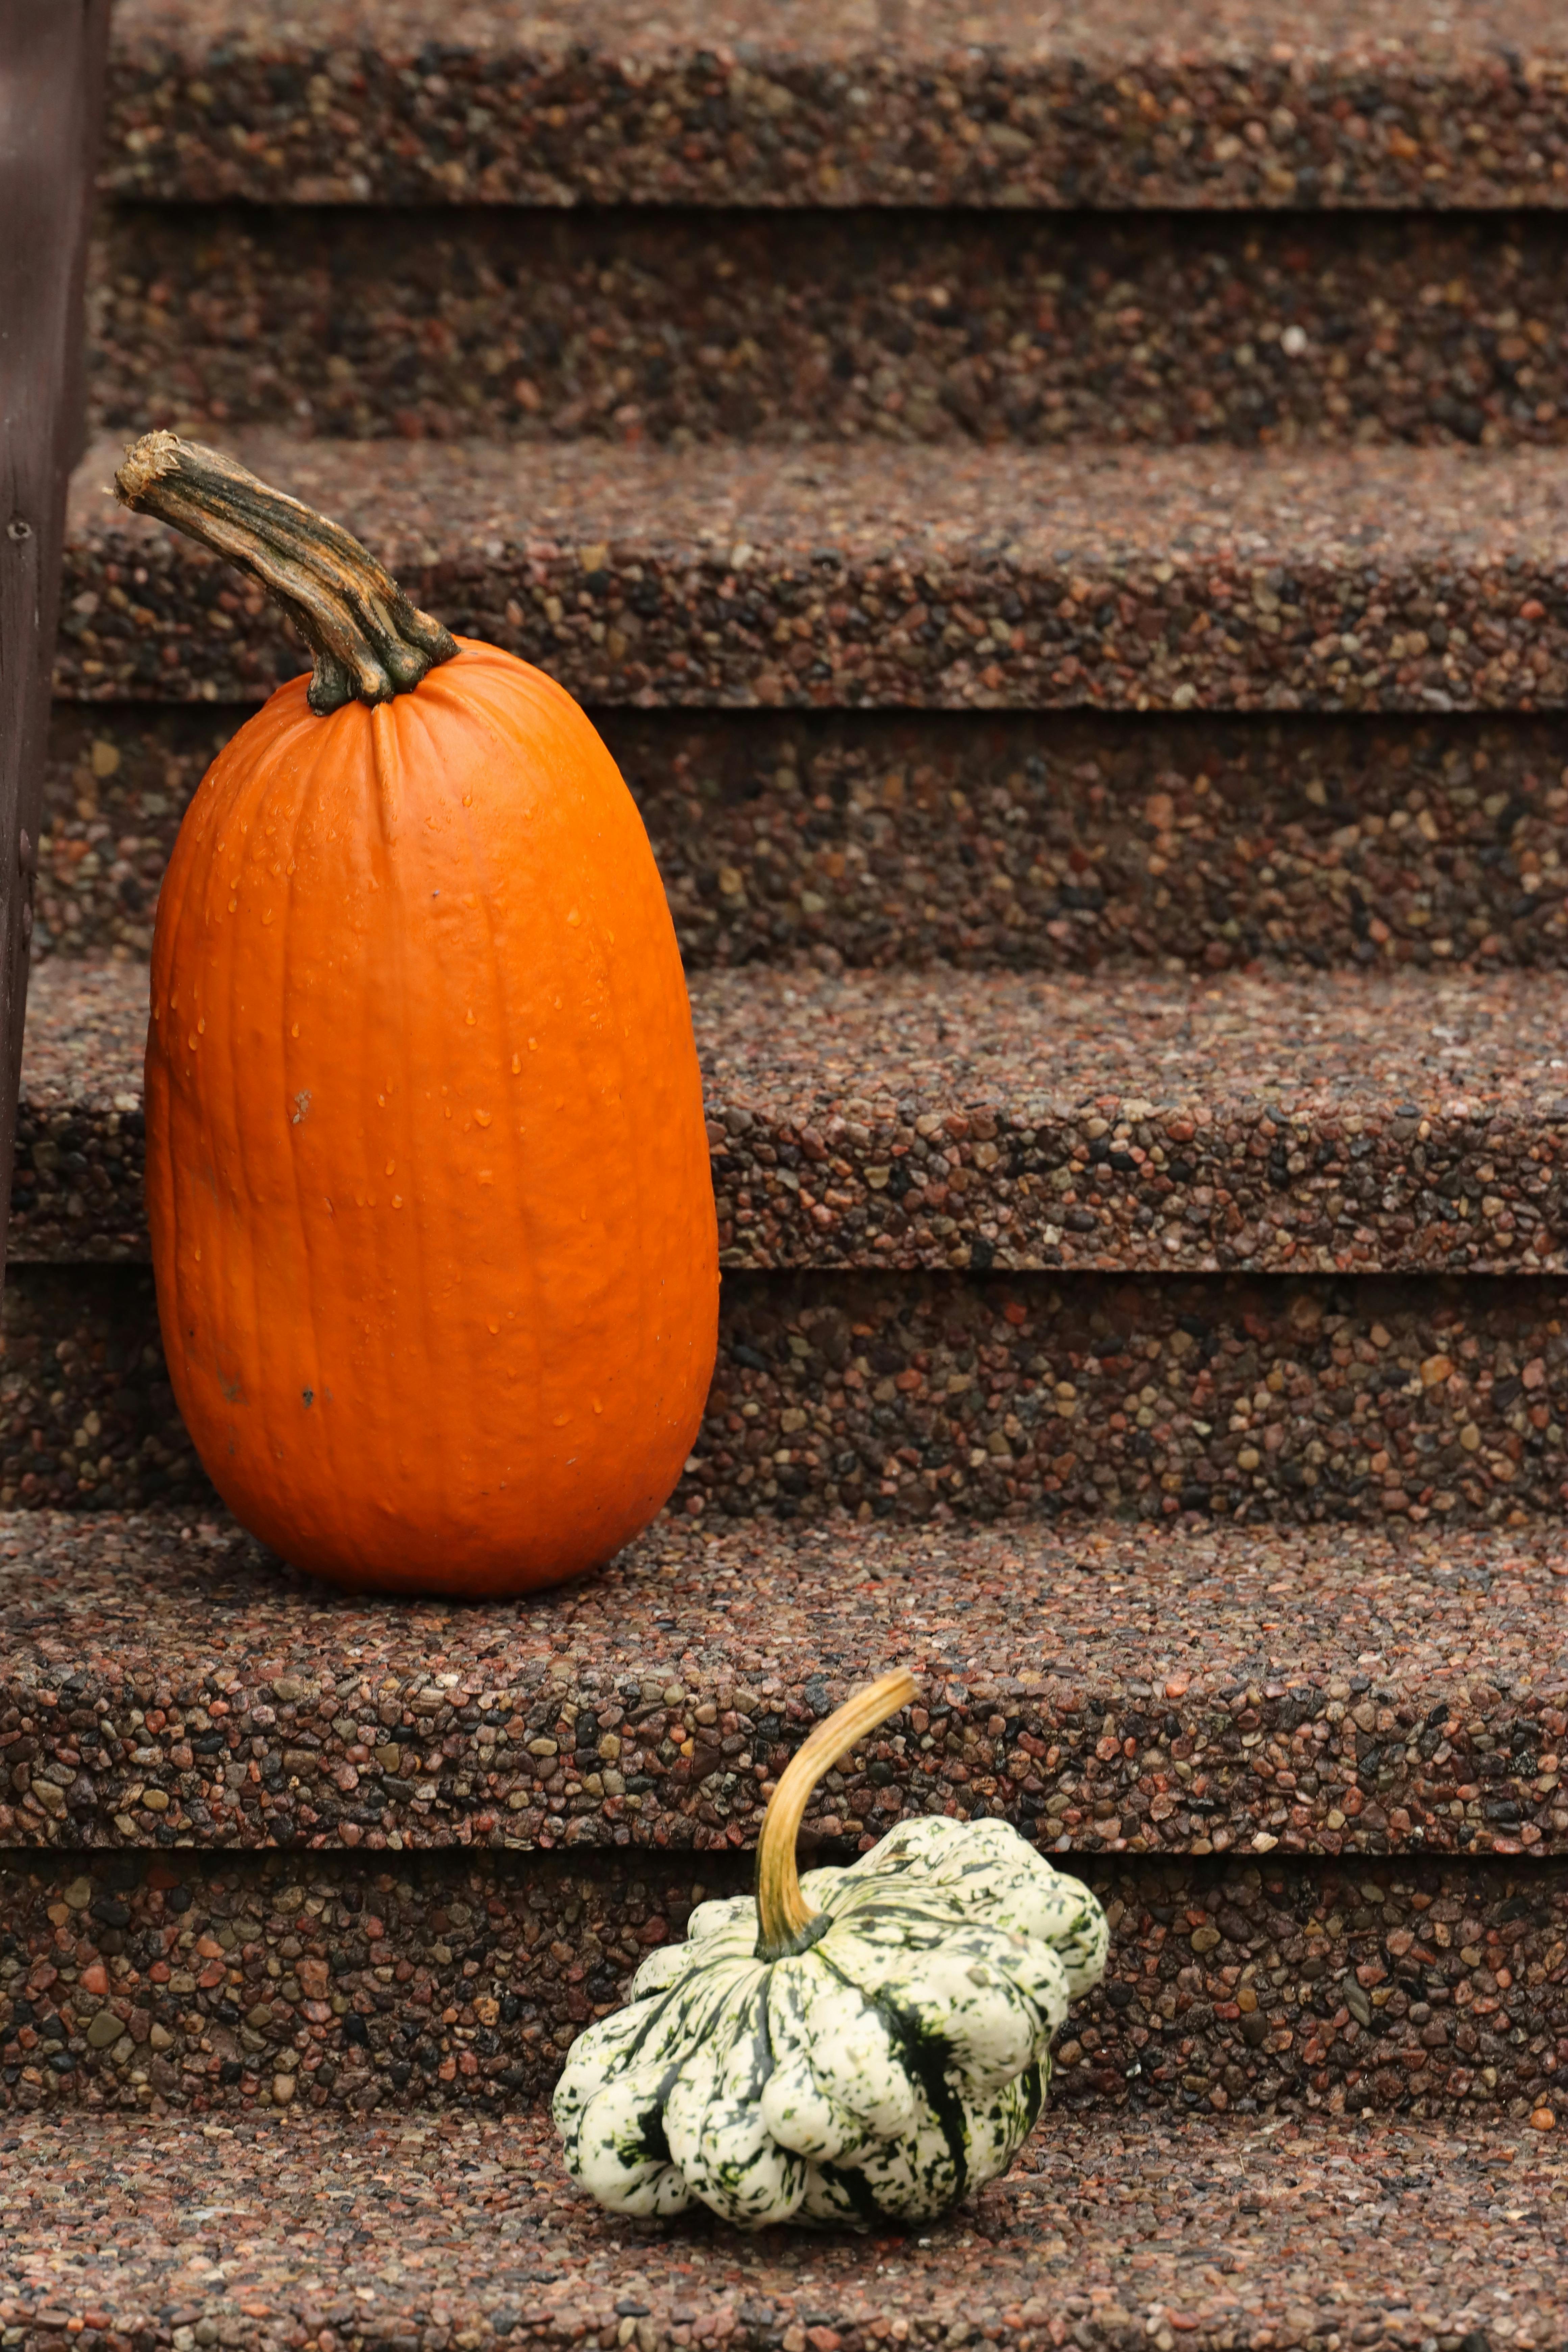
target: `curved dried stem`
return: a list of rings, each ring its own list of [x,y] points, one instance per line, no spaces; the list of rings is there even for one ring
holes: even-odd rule
[[[800,1885],[795,1855],[796,1838],[809,1797],[819,1780],[861,1738],[914,1699],[918,1686],[910,1672],[900,1668],[863,1687],[815,1727],[782,1775],[767,1809],[756,1853],[755,1895],[759,1925],[757,1957],[770,1962],[808,1947],[817,1916],[805,1903]]]
[[[126,506],[155,516],[205,544],[256,579],[289,614],[316,656],[308,698],[311,709],[323,716],[354,699],[374,705],[412,689],[436,666],[456,656],[458,644],[441,624],[415,607],[385,570],[349,531],[259,479],[225,454],[163,431],[144,436],[128,450],[116,476],[116,494]]]

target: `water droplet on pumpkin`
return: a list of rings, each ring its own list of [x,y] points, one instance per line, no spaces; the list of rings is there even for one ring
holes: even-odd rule
[[[603,1409],[600,1399],[596,1396],[592,1399],[593,1411],[596,1414],[602,1414]]]
[[[491,1123],[492,1115],[487,1111],[476,1109],[474,1116],[477,1122],[481,1128],[488,1128]]]
[[[231,898],[228,903],[228,911],[237,911],[237,902],[236,898]]]
[[[403,1196],[394,1194],[391,1204],[395,1209],[400,1209],[403,1204]]]
[[[481,1184],[488,1185],[493,1183],[493,1172],[489,1170],[479,1170],[478,1173],[478,1181]]]
[[[300,1034],[299,1024],[292,1024],[290,1034],[292,1037],[297,1038]]]
[[[197,1044],[197,1039],[195,1033],[191,1033],[187,1039],[188,1050],[195,1051]]]
[[[570,1417],[566,1412],[557,1414],[553,1418],[553,1425],[559,1427],[565,1426]]]
[[[395,1161],[389,1160],[386,1163],[384,1172],[390,1177],[395,1171]]]
[[[521,1070],[521,1056],[514,1053],[511,1061],[511,1069],[513,1074],[519,1074]]]
[[[466,1018],[467,1025],[475,1025],[476,1017],[471,1008],[468,1013]]]
[[[530,1052],[538,1051],[537,1039],[531,1037],[528,1042]]]
[[[198,1018],[196,1026],[198,1034],[205,1034],[205,1017]]]
[[[472,793],[465,793],[462,797],[462,804],[465,806],[471,806],[473,798]]]
[[[569,910],[566,920],[569,927],[576,927],[580,925],[581,918],[577,908],[574,908]]]
[[[195,1250],[195,1262],[200,1263],[202,1256],[202,1250],[198,1245]]]
[[[268,908],[263,914],[262,920],[264,925],[269,925],[273,919],[272,909]]]
[[[499,1334],[500,1326],[497,1320],[488,1320],[488,1328],[492,1335]]]

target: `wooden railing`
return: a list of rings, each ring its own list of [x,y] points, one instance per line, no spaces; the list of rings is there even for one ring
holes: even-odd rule
[[[0,1099],[0,1163],[9,1194],[67,482],[80,446],[83,270],[102,96],[109,0],[0,0],[0,1012],[4,1024],[4,1093]]]

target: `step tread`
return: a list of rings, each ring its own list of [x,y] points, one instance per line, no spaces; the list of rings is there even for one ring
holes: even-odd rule
[[[26,1793],[0,1802],[0,1844],[251,1845],[404,1843],[726,1848],[748,1843],[761,1817],[763,1762],[733,1767],[722,1741],[785,1738],[889,1663],[908,1662],[933,1707],[1000,1748],[929,1774],[918,1746],[889,1756],[890,1780],[819,1789],[807,1819],[813,1834],[868,1842],[904,1811],[1001,1811],[1058,1830],[1053,1851],[1568,1853],[1568,1806],[1556,1776],[1568,1686],[1568,1558],[1559,1530],[1345,1543],[1342,1533],[1100,1531],[1071,1538],[1023,1524],[971,1535],[842,1526],[802,1533],[758,1521],[717,1538],[667,1517],[595,1580],[527,1603],[398,1607],[339,1597],[279,1569],[226,1518],[37,1513],[0,1517],[0,1706],[37,1718],[44,1692],[68,1711],[192,1708],[224,1694],[225,1779],[169,1727],[114,1760],[65,1727]],[[521,1769],[516,1745],[480,1739],[496,1693],[533,1717],[529,1738],[560,1739],[565,1706],[629,1711],[616,1773],[642,1787],[556,1791]],[[1237,1715],[1263,1760],[1289,1754],[1320,1785],[1283,1791],[1215,1744]],[[1342,1772],[1300,1727],[1345,1721],[1377,1755]],[[413,1739],[418,1723],[464,1743],[428,1780]],[[244,1742],[275,1742],[278,1768],[250,1780]],[[350,1758],[362,1714],[393,1755]],[[1170,1743],[1202,1738],[1209,1759],[1178,1773]],[[668,1725],[693,1748],[660,1765]],[[436,1701],[460,1691],[468,1725]]]
[[[1218,450],[695,449],[316,442],[255,428],[227,437],[247,462],[361,533],[416,597],[460,631],[489,637],[539,662],[584,699],[602,703],[963,708],[1534,709],[1568,699],[1568,615],[1563,598],[1568,453],[1318,449],[1307,457]],[[124,444],[97,442],[73,478],[57,690],[90,698],[256,699],[300,666],[279,621],[255,596],[212,618],[213,558],[104,497]]]
[[[209,200],[775,204],[1449,207],[1564,202],[1568,38],[1551,0],[1472,0],[1441,10],[1427,0],[1388,0],[1371,23],[1359,6],[1306,7],[1300,0],[1121,0],[1089,10],[1014,0],[791,0],[760,16],[742,0],[607,0],[522,13],[496,0],[442,7],[434,0],[341,0],[285,15],[244,0],[123,0],[116,14],[104,178],[121,194]]]
[[[1175,978],[885,972],[836,977],[756,968],[691,974],[693,1021],[704,1074],[724,1263],[734,1269],[845,1265],[1339,1272],[1568,1268],[1568,1205],[1562,1197],[1568,1138],[1568,985],[1559,974]],[[18,1259],[145,1255],[140,1137],[147,967],[52,960],[31,978],[10,1251]],[[1069,1203],[1050,1179],[1079,1155]],[[73,1163],[59,1158],[62,1118]]]
[[[1556,2136],[1519,2125],[1298,2122],[1089,2120],[1047,2113],[1009,2177],[916,2236],[890,2227],[874,2237],[773,2231],[752,2238],[697,2221],[637,2224],[591,2208],[565,2176],[551,2126],[539,2113],[485,2122],[429,2117],[362,2121],[295,2112],[239,2126],[74,2117],[68,2132],[36,2116],[5,2119],[0,2315],[24,2352],[84,2326],[190,2347],[178,2331],[211,2318],[227,2347],[273,2346],[330,2325],[340,2338],[435,2348],[471,2327],[478,2344],[557,2342],[636,2316],[661,2344],[674,2326],[752,2352],[783,2340],[791,2352],[885,2336],[889,2323],[984,2334],[1007,2348],[1046,2345],[1064,2320],[1088,2352],[1139,2339],[1214,2352],[1270,2327],[1275,2345],[1302,2346],[1326,2327],[1392,2348],[1506,2326],[1510,2344],[1555,2343],[1568,2277],[1559,2223],[1565,2169]]]

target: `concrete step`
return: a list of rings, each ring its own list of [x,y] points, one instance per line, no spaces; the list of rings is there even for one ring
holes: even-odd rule
[[[8,1943],[0,1962],[0,2111],[110,2107],[232,2115],[279,2104],[312,2110],[511,2109],[546,2097],[574,2034],[624,1999],[635,1968],[658,1942],[683,1936],[694,1903],[747,1891],[746,1858],[721,1853],[508,1856],[455,1847],[421,1854],[329,1848],[211,1855],[190,1850],[14,1852],[0,1862]],[[1079,1855],[1069,1861],[1105,1905],[1112,1933],[1106,1980],[1075,2007],[1057,2042],[1053,2103],[1059,2109],[1258,2114],[1275,2117],[1347,2110],[1516,2122],[1568,2093],[1568,1864],[1559,1859],[1260,1855],[1245,1848],[1226,1857]]]
[[[303,1583],[216,1513],[11,1515],[0,1523],[0,1748],[8,1764],[0,1845],[13,1849],[354,1847],[374,1854],[474,1844],[521,1852],[610,1848],[725,1855],[751,1844],[780,1768],[813,1722],[874,1672],[905,1662],[921,1682],[921,1702],[823,1781],[805,1816],[808,1832],[853,1854],[904,1816],[1011,1817],[1061,1854],[1568,1854],[1563,1531],[1363,1540],[1253,1529],[1059,1532],[1026,1523],[982,1535],[750,1528],[717,1537],[666,1518],[595,1578],[529,1604],[384,1606]]]
[[[84,2118],[68,2134],[34,2116],[8,2126],[0,2195],[7,2243],[0,2314],[16,2352],[76,2341],[91,2352],[133,2344],[184,2352],[215,2342],[239,2352],[401,2345],[415,2352],[575,2343],[662,2352],[700,2342],[748,2352],[866,2352],[872,2345],[994,2343],[1005,2352],[1037,2352],[1068,2336],[1087,2352],[1126,2352],[1134,2345],[1224,2352],[1244,2341],[1310,2351],[1333,2336],[1385,2352],[1556,2343],[1568,2276],[1559,2222],[1564,2168],[1556,2135],[1523,2125],[1089,2119],[1047,2113],[1009,2179],[922,2232],[721,2231],[701,2218],[654,2229],[589,2207],[566,2179],[546,2120],[262,2118],[235,2126]]]
[[[163,425],[208,441],[249,424],[336,436],[701,442],[879,438],[896,443],[1115,441],[1289,446],[1313,442],[1559,445],[1568,439],[1568,352],[1560,331],[1568,267],[1553,216],[1179,215],[534,211],[135,207],[109,208],[91,253],[89,404],[96,427],[128,435]]]
[[[595,714],[648,824],[689,969],[817,960],[828,968],[948,962],[969,970],[1224,969],[1258,960],[1300,967],[1563,966],[1568,958],[1562,831],[1568,803],[1560,726],[1552,719],[1455,717],[1235,720],[1198,714],[663,713],[614,709]],[[247,714],[242,708],[56,705],[33,953],[147,953],[157,889],[181,814],[209,759]]]
[[[1562,551],[1568,463],[1554,451],[1519,460],[1467,451],[1320,451],[1308,457],[1200,450],[1087,453],[865,449],[628,451],[585,444],[515,450],[492,445],[301,442],[265,431],[225,436],[248,464],[357,530],[421,603],[460,631],[499,641],[546,667],[583,700],[646,705],[1292,709],[1547,709],[1568,694],[1568,623]],[[202,550],[104,498],[122,444],[96,443],[77,472],[68,511],[58,691],[91,699],[257,699],[301,665],[273,610]]]
[[[1557,1528],[1568,1493],[1568,1287],[1559,1276],[1382,1278],[846,1273],[725,1275],[716,1375],[703,1428],[670,1508],[720,1525],[728,1520],[967,1525],[1057,1516],[1071,1526],[1212,1514],[1247,1524]],[[211,1501],[167,1384],[150,1273],[135,1265],[14,1265],[3,1296],[0,1508]]]
[[[693,974],[691,1009],[705,1083],[722,1265],[731,1269],[1078,1268],[1123,1272],[1464,1273],[1568,1270],[1568,997],[1558,975],[1154,979],[1067,981],[1014,975],[782,973],[755,969]],[[147,967],[53,959],[33,977],[8,1248],[15,1260],[144,1257],[141,1072],[147,1020]]]
[[[1568,51],[1561,13],[1545,0],[1476,0],[1441,16],[1418,0],[1384,6],[1373,29],[1356,7],[1306,8],[1297,0],[1220,10],[1197,0],[1125,0],[1092,12],[948,0],[913,9],[896,0],[791,0],[763,19],[742,0],[598,0],[521,16],[498,0],[334,0],[281,18],[244,0],[123,0],[116,14],[104,179],[116,193],[186,200],[833,205],[1374,207],[1562,205],[1568,197]]]

